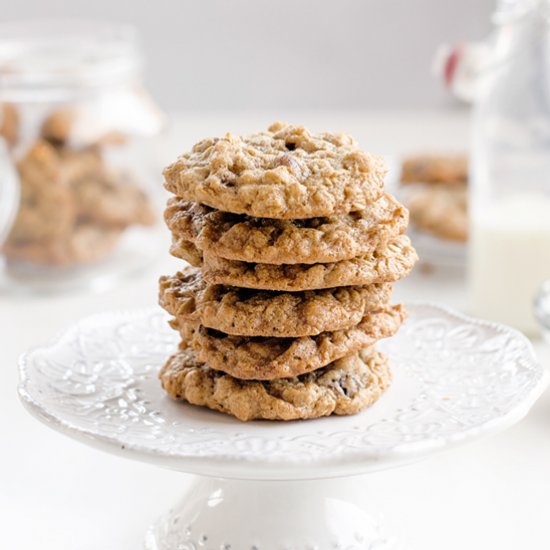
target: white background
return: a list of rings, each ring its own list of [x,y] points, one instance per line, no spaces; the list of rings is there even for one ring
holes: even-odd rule
[[[316,108],[349,109],[391,107],[432,107],[446,104],[447,97],[441,86],[430,74],[432,58],[439,43],[483,39],[490,30],[489,16],[497,0],[0,0],[0,20],[48,17],[79,17],[133,23],[141,30],[148,61],[148,84],[164,108],[170,110]]]

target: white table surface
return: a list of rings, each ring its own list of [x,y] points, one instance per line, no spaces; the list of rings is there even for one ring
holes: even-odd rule
[[[82,445],[46,428],[27,414],[17,400],[17,356],[31,346],[45,341],[80,317],[101,310],[152,305],[156,300],[156,282],[159,274],[174,272],[177,262],[166,253],[153,267],[115,289],[99,294],[82,292],[31,299],[0,294],[0,315],[2,362],[0,369],[0,526],[1,548],[8,550],[135,550],[141,548],[145,527],[178,498],[190,477],[105,454]],[[400,524],[412,548],[427,550],[463,550],[513,549],[548,550],[550,541],[550,394],[547,390],[525,421],[505,432],[428,458],[413,465],[368,476],[367,485],[396,524]],[[306,123],[315,129],[340,129],[352,132],[366,150],[388,154],[431,148],[464,149],[468,138],[468,122],[465,113],[349,113],[282,113],[279,118]],[[238,132],[259,129],[278,117],[268,114],[179,115],[161,154],[166,162],[202,136],[219,134],[228,130]],[[467,311],[467,295],[463,273],[439,269],[429,273],[420,269],[396,287],[398,299],[428,299]],[[534,344],[543,361],[547,361],[545,346],[538,340]]]

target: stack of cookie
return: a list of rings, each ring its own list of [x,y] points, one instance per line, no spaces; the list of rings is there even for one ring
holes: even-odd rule
[[[231,414],[244,421],[257,418],[290,420],[357,412],[377,400],[392,379],[386,357],[373,348],[378,340],[395,334],[405,317],[403,306],[390,306],[391,283],[407,275],[418,257],[404,233],[408,220],[407,210],[383,189],[386,168],[382,160],[360,151],[350,136],[327,134],[313,135],[304,128],[276,123],[266,132],[240,137],[202,140],[165,170],[166,188],[176,195],[169,202],[164,216],[173,236],[172,254],[196,266],[160,280],[160,304],[173,316],[172,327],[181,333],[180,350],[167,361],[160,374],[163,387],[174,398]]]

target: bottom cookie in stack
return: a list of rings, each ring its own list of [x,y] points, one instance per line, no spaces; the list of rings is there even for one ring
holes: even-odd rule
[[[300,376],[266,381],[241,380],[207,366],[198,360],[194,351],[188,348],[184,348],[169,358],[159,374],[163,389],[173,398],[230,414],[243,421],[258,419],[279,420],[292,420],[316,418],[333,414],[348,415],[356,413],[374,403],[391,383],[391,373],[386,356],[373,348],[366,348],[355,354],[336,360],[325,367]]]

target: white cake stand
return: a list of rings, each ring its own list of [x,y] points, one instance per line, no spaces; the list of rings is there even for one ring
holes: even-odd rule
[[[523,418],[542,391],[548,376],[537,362],[528,339],[512,329],[472,319],[434,305],[409,304],[410,317],[397,335],[379,346],[390,355],[395,383],[376,405],[358,415],[288,423],[264,422],[243,423],[224,415],[172,401],[161,390],[156,373],[168,354],[174,350],[177,336],[167,327],[165,315],[157,309],[97,315],[84,319],[49,345],[34,349],[21,357],[20,397],[30,412],[48,425],[87,444],[131,458],[201,476],[178,504],[149,529],[146,539],[146,550],[393,550],[403,547],[387,532],[378,515],[377,507],[364,502],[361,479],[337,483],[333,480],[403,464],[449,446],[506,428]]]

